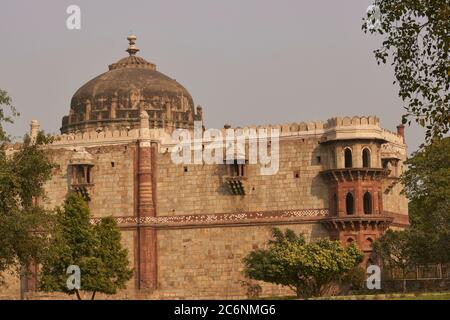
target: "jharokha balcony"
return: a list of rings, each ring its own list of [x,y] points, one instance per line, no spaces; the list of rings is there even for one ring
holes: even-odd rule
[[[228,187],[229,191],[234,195],[245,195],[246,193],[245,182],[247,179],[247,177],[241,176],[224,176],[223,178],[225,183]]]
[[[389,176],[390,170],[383,168],[341,168],[339,169],[332,169],[321,171],[321,174],[325,177],[329,179],[329,181],[341,182],[344,181],[367,180],[379,180],[385,178]]]

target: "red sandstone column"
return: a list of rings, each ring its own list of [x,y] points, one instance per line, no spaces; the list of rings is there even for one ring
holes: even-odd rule
[[[382,214],[384,209],[383,202],[383,193],[382,182],[381,180],[378,184],[378,197],[377,202],[378,200],[378,208],[379,214]]]
[[[355,202],[355,215],[360,215],[364,214],[363,209],[363,203],[362,199],[363,195],[363,189],[362,185],[361,180],[358,179],[357,183],[356,181],[355,196],[354,200]]]
[[[156,214],[153,199],[152,166],[152,151],[149,130],[149,118],[146,112],[142,111],[140,116],[141,121],[139,137],[138,158],[138,249],[138,285],[139,289],[145,289],[152,290],[156,289],[157,281],[156,230],[151,227],[141,226],[146,217],[154,217]]]
[[[345,205],[346,201],[345,196],[345,192],[343,192],[343,188],[342,187],[338,182],[336,186],[336,191],[338,202],[338,216],[341,217],[345,215]]]
[[[378,188],[374,188],[372,194],[372,199],[373,213],[376,214],[380,214],[382,213],[379,207],[380,207],[380,197],[379,192],[380,192]]]

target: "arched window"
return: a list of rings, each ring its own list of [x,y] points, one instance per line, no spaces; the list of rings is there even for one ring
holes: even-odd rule
[[[364,196],[363,197],[363,205],[364,213],[367,214],[371,214],[372,212],[372,195],[369,193],[371,192],[365,192]]]
[[[353,166],[352,163],[352,152],[350,148],[346,148],[344,152],[345,164],[345,168],[351,168]]]
[[[347,238],[347,239],[346,243],[347,241],[347,245],[351,245],[354,241],[355,240],[351,237]]]
[[[371,237],[367,237],[366,240],[366,246],[367,248],[371,248],[373,243],[373,239]]]
[[[352,193],[348,192],[346,196],[346,212],[348,215],[352,215],[354,212],[354,198],[352,194]]]
[[[370,168],[371,164],[370,154],[370,150],[368,148],[364,148],[362,153],[363,167],[366,168]]]

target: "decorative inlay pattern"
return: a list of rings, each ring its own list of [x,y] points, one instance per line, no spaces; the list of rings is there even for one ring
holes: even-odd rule
[[[117,217],[116,220],[119,225],[125,227],[129,227],[138,225],[157,227],[171,227],[194,226],[217,225],[239,224],[258,223],[283,222],[291,222],[301,221],[325,217],[329,216],[329,209],[299,209],[297,210],[263,211],[259,212],[246,212],[232,213],[210,214],[188,215],[149,217],[142,217],[139,219],[136,217]],[[94,218],[90,220],[94,224],[99,222],[100,218]]]

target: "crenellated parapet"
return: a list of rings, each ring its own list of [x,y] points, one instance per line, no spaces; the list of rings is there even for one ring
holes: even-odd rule
[[[269,132],[269,134],[271,130],[278,130],[281,137],[286,136],[310,135],[313,134],[322,134],[324,127],[324,122],[320,121],[313,122],[297,122],[281,124],[254,125],[232,128],[227,125],[220,130],[222,134],[226,134],[226,130],[230,129],[237,130],[242,130],[245,134],[253,130],[259,131],[260,130],[265,130]]]
[[[353,117],[336,117],[328,119],[326,124],[326,128],[340,127],[345,126],[359,126],[370,125],[379,126],[380,122],[378,117],[374,116],[355,116]]]
[[[142,138],[153,140],[166,140],[170,135],[163,129],[147,129],[144,133],[138,127],[137,129],[125,130],[88,131],[81,133],[74,133],[58,135],[53,135],[54,141],[49,148],[58,148],[72,145],[95,146],[99,145],[122,144],[132,142]]]
[[[97,131],[89,131],[81,133],[73,133],[58,135],[54,136],[55,140],[53,144],[63,144],[69,142],[74,142],[96,140],[111,140],[116,138],[120,139],[121,138],[127,139],[134,138],[139,138],[139,129],[132,129],[130,130],[119,130]]]
[[[382,141],[390,142],[403,145],[403,138],[397,133],[381,128],[379,118],[375,116],[356,116],[352,117],[334,117],[329,119],[325,122],[321,121],[307,122],[297,122],[282,124],[253,125],[249,126],[232,128],[235,129],[241,129],[245,134],[251,130],[266,130],[270,132],[271,129],[277,129],[281,137],[300,136],[312,136],[310,135],[324,136],[327,140],[360,138],[361,139],[378,139]],[[220,133],[225,134],[227,128],[223,128]]]
[[[324,140],[327,141],[347,140],[362,139],[375,140],[384,141],[381,128],[379,124],[379,119],[373,116],[363,117],[358,117],[336,117],[328,120],[325,127]]]
[[[281,140],[313,137],[325,143],[339,140],[343,141],[355,139],[370,140],[378,141],[383,144],[389,145],[390,150],[394,148],[396,153],[406,154],[406,146],[403,141],[403,137],[397,133],[389,131],[380,127],[380,122],[378,118],[374,116],[361,117],[337,117],[329,119],[325,122],[321,121],[305,122],[297,122],[281,124],[254,125],[232,128],[228,125],[217,130],[224,138],[228,135],[228,130],[232,129],[236,135],[240,132],[249,138],[252,134],[264,131],[269,135],[276,130]],[[163,128],[149,128],[142,130],[141,128],[113,130],[107,128],[89,131],[57,135],[54,136],[54,141],[49,148],[63,148],[80,145],[81,146],[93,146],[119,144],[131,143],[143,139],[147,139],[158,143],[160,146],[169,147],[176,145],[179,141],[174,140],[169,132]],[[193,143],[196,136],[192,128],[189,130]],[[201,143],[209,143],[208,139],[203,139]]]
[[[351,139],[355,138],[364,139],[364,138],[375,139],[399,145],[404,145],[404,139],[402,135],[388,130],[381,127],[379,118],[375,116],[355,116],[353,117],[335,117],[327,120],[325,127],[326,134],[328,132],[327,140],[334,139]]]
[[[397,133],[395,133],[386,129],[383,129],[382,127],[382,138],[389,142],[395,144],[399,146],[401,146],[405,145],[403,137]]]

